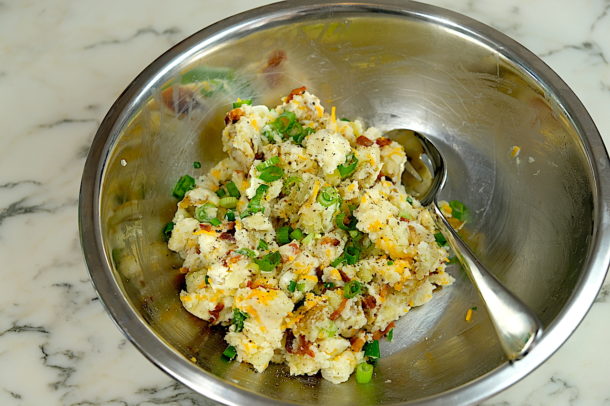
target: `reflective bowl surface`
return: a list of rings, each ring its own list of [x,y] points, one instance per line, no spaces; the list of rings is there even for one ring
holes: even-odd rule
[[[547,359],[577,327],[591,305],[603,281],[610,259],[610,164],[600,137],[586,110],[565,83],[538,58],[505,35],[462,15],[414,2],[385,0],[373,2],[329,2],[295,1],[267,6],[226,19],[199,32],[172,48],[143,71],[116,101],[101,125],[90,150],[83,175],[79,215],[83,248],[93,281],[107,309],[124,333],[152,362],[179,381],[208,397],[230,404],[384,405],[399,404],[437,405],[475,403],[518,381]],[[371,384],[357,385],[354,379],[337,386],[317,377],[290,377],[285,367],[274,365],[260,375],[244,364],[223,361],[219,355],[225,346],[221,333],[184,311],[177,296],[183,284],[179,258],[168,251],[159,231],[176,210],[170,189],[183,173],[201,174],[223,156],[220,140],[224,114],[236,98],[253,98],[257,104],[275,105],[290,89],[304,85],[328,107],[335,106],[341,117],[359,118],[382,129],[409,128],[430,136],[446,158],[449,176],[440,198],[463,200],[473,215],[463,234],[484,264],[540,317],[546,327],[542,340],[526,358],[510,365],[505,359],[476,293],[459,268],[451,269],[457,283],[440,291],[428,305],[414,310],[398,322],[393,342],[382,343],[382,356]],[[465,322],[464,313],[474,305],[479,308],[471,322]],[[201,161],[204,167],[195,171],[192,161]],[[511,153],[514,146],[521,148],[518,157]]]

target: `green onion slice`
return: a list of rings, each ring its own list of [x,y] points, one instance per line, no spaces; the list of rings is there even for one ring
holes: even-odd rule
[[[325,207],[329,207],[335,204],[340,203],[341,198],[337,190],[333,187],[328,187],[322,188],[317,198],[318,203]]]
[[[239,199],[241,197],[241,193],[239,191],[237,187],[233,181],[229,181],[225,186],[228,192],[229,196],[231,196]]]
[[[240,332],[243,330],[244,326],[244,321],[249,317],[248,313],[240,311],[239,309],[235,308],[233,310],[233,317],[232,324],[235,325],[235,332]]]
[[[439,246],[443,247],[443,246],[447,245],[447,241],[443,234],[440,232],[436,233],[434,235],[435,240]]]
[[[286,111],[281,114],[278,117],[272,124],[277,131],[279,131],[282,135],[286,134],[289,129],[293,126],[296,121],[296,115],[292,112]]]
[[[227,196],[222,198],[219,200],[219,206],[224,208],[231,209],[236,208],[238,200],[236,197],[231,196]]]
[[[354,173],[359,162],[355,155],[356,154],[350,153],[347,157],[346,161],[345,163],[338,166],[337,168],[341,177],[341,179],[344,179]]]
[[[235,250],[235,252],[241,255],[244,255],[249,257],[252,258],[256,257],[256,253],[252,250],[247,248],[243,248]]]
[[[276,240],[279,245],[283,245],[288,243],[291,241],[290,238],[291,228],[288,226],[283,226],[278,229],[276,236]]]
[[[172,231],[175,225],[176,224],[172,222],[168,222],[163,228],[162,230],[163,240],[166,242],[168,242],[171,237]]]
[[[387,341],[391,342],[393,339],[394,329],[391,329],[386,336]]]
[[[302,181],[302,179],[298,176],[289,176],[284,182],[282,188],[282,193],[285,195],[289,194],[293,186]]]
[[[235,347],[230,345],[224,351],[222,355],[230,360],[233,360],[237,355],[237,351]]]
[[[301,132],[292,136],[294,143],[298,145],[302,145],[302,143],[305,137],[315,132],[314,128],[306,127],[305,128],[301,128]]]
[[[268,245],[265,241],[261,239],[258,244],[257,249],[260,250],[266,250],[268,249]]]
[[[355,297],[357,294],[361,293],[362,289],[362,284],[358,281],[355,280],[351,280],[345,284],[344,289],[343,296],[348,299]]]
[[[213,204],[208,202],[202,205],[197,207],[195,211],[194,217],[201,223],[209,223],[215,226],[222,224],[217,218],[213,217],[209,214],[208,210],[217,207]]]
[[[262,171],[261,172],[258,177],[265,182],[271,182],[275,181],[279,179],[284,175],[284,170],[277,166],[271,166],[266,168]]]
[[[295,292],[297,285],[296,281],[292,280],[289,284],[287,289],[288,289],[289,292]]]
[[[361,249],[352,244],[348,244],[345,248],[344,254],[343,254],[346,262],[350,265],[354,265],[359,261],[360,257]]]
[[[451,215],[460,221],[467,221],[469,216],[469,212],[466,206],[461,202],[457,200],[453,200],[449,202],[449,204],[452,210]]]
[[[227,191],[223,188],[220,188],[215,192],[218,197],[221,198],[225,197],[227,195]]]
[[[173,196],[179,199],[183,199],[186,193],[187,192],[195,187],[195,179],[188,175],[183,175],[179,179],[174,187],[172,192]]]
[[[226,215],[225,213],[225,218],[229,221],[235,221],[236,217],[235,216],[235,212],[231,210],[227,210]]]
[[[201,166],[201,162],[197,161],[194,161],[193,164],[193,168],[197,169],[201,168],[202,164]]]
[[[346,225],[344,221],[345,219],[346,214],[344,213],[339,213],[335,218],[335,223],[337,227],[346,231],[351,231],[356,230],[357,218],[356,220],[355,216],[350,216],[349,221],[350,222]]]
[[[374,340],[373,341],[366,344],[365,343],[364,350],[364,355],[369,357],[373,359],[377,359],[380,358],[379,340]]]
[[[335,287],[335,284],[332,282],[327,282],[323,284],[326,289],[331,289]]]
[[[280,262],[281,256],[277,250],[266,255],[260,259],[255,259],[254,261],[259,267],[261,271],[268,272],[274,271],[276,267]]]
[[[290,233],[290,237],[292,240],[296,240],[301,241],[305,236],[303,232],[299,229],[297,228]]]
[[[262,206],[261,201],[264,195],[270,187],[267,185],[260,185],[257,189],[255,194],[249,203],[247,208],[241,215],[242,218],[246,217],[255,213],[264,211],[264,208]]]
[[[414,201],[413,200],[410,196],[406,198],[406,201],[410,204],[412,205]]]
[[[263,162],[257,165],[256,168],[258,171],[262,171],[267,168],[272,166],[276,166],[280,161],[279,157],[277,156],[273,156],[275,157],[270,158]]]
[[[365,362],[361,362],[356,368],[356,379],[357,383],[361,384],[365,384],[370,382],[372,378],[374,368],[373,365],[369,364]]]

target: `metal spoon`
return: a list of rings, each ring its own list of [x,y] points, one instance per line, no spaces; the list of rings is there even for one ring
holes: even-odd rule
[[[542,333],[542,325],[534,313],[522,302],[502,285],[479,261],[444,216],[438,206],[437,193],[444,184],[447,175],[444,161],[438,149],[424,136],[409,130],[398,129],[387,132],[385,136],[398,142],[404,146],[410,159],[403,175],[403,182],[408,192],[413,192],[423,205],[430,209],[436,214],[435,219],[437,226],[444,236],[467,274],[478,291],[491,319],[499,341],[507,357],[511,361],[523,358],[537,342]],[[427,166],[422,157],[428,160]]]

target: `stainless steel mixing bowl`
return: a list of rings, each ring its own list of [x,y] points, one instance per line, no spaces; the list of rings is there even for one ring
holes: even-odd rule
[[[206,396],[230,404],[386,405],[393,404],[443,405],[474,403],[512,384],[537,367],[561,345],[583,319],[602,283],[610,261],[610,173],[608,157],[596,128],[581,103],[561,79],[529,51],[497,31],[456,13],[414,2],[385,0],[373,2],[293,2],[271,5],[229,18],[198,32],[157,59],[137,77],[115,103],[101,125],[90,150],[81,184],[80,221],[82,244],[93,281],[107,309],[125,334],[150,360],[173,377]],[[446,158],[450,176],[440,198],[463,200],[473,214],[464,235],[484,264],[540,317],[546,328],[541,342],[526,358],[511,365],[505,360],[486,314],[480,306],[471,323],[464,320],[465,311],[479,301],[460,269],[452,269],[457,284],[440,291],[432,302],[411,312],[399,322],[393,343],[383,343],[381,359],[371,384],[359,385],[352,380],[337,386],[316,377],[290,377],[283,366],[273,366],[259,375],[246,365],[222,361],[223,334],[185,312],[177,296],[183,282],[179,259],[167,250],[159,232],[176,208],[170,191],[179,175],[201,173],[223,156],[219,139],[224,113],[236,97],[253,97],[256,103],[276,104],[280,96],[304,84],[328,106],[335,105],[340,116],[359,117],[381,129],[410,128],[430,136]],[[192,161],[203,161],[203,169],[194,170]],[[520,147],[520,155],[510,154],[514,146]]]

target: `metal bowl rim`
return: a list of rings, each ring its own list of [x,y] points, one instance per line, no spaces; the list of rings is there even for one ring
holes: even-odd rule
[[[496,30],[469,17],[438,7],[411,1],[395,0],[343,2],[337,0],[325,1],[299,0],[272,4],[247,11],[217,22],[197,32],[174,46],[154,61],[133,80],[115,102],[103,120],[93,140],[85,165],[81,182],[79,202],[79,230],[82,249],[93,284],[106,309],[127,338],[154,364],[169,375],[196,391],[216,401],[233,405],[248,403],[254,406],[273,404],[294,404],[268,398],[225,381],[197,367],[153,332],[146,322],[131,306],[114,277],[110,262],[103,248],[100,215],[100,189],[107,158],[121,128],[148,89],[174,67],[197,51],[218,43],[241,29],[248,34],[272,21],[281,21],[299,14],[309,14],[324,11],[371,11],[423,19],[470,36],[505,56],[527,72],[554,95],[579,131],[593,177],[594,223],[593,240],[583,273],[565,307],[547,328],[539,345],[524,359],[515,363],[506,363],[467,384],[429,397],[401,404],[418,405],[469,404],[481,401],[517,382],[538,367],[562,345],[578,326],[590,308],[603,283],[610,261],[610,161],[599,132],[587,111],[578,98],[556,73],[539,58],[520,44]]]

